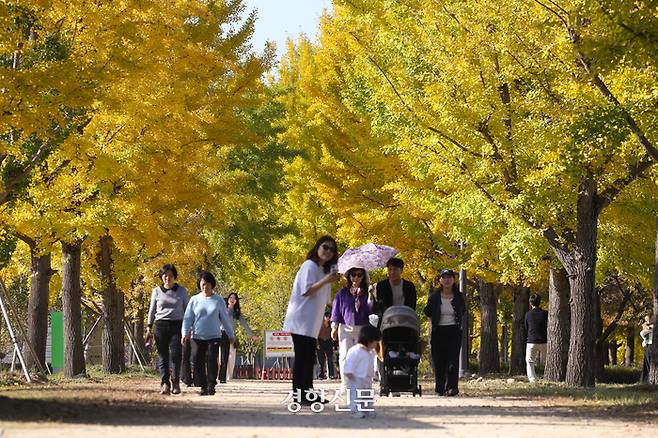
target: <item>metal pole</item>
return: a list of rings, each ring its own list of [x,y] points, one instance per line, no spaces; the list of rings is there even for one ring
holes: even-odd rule
[[[136,348],[132,338],[131,334],[128,329],[127,324],[126,325],[124,321],[124,329],[128,338],[130,344],[133,351],[142,370],[143,371],[145,371],[145,367],[142,363],[140,356]]]
[[[2,291],[0,292],[6,299],[6,304],[10,313],[12,313],[14,318],[17,320],[17,328],[20,335],[23,341],[23,343],[27,348],[40,371],[45,374],[47,373],[52,374],[45,364],[41,363],[28,338],[26,331],[23,327],[21,323],[18,319],[18,313],[12,302],[7,294],[7,290],[4,283],[0,277],[0,286],[2,287]],[[12,366],[13,369],[13,363]]]
[[[26,366],[24,359],[16,338],[11,324],[9,318],[4,302],[2,294],[0,294],[0,307],[2,311],[8,330],[11,339],[15,349],[14,354],[17,354],[23,370],[25,376],[28,383],[31,383],[31,378]]]
[[[86,346],[89,340],[95,329],[100,322],[102,318],[102,316],[98,316],[98,317],[92,326],[90,330],[85,337],[83,341],[83,346]]]

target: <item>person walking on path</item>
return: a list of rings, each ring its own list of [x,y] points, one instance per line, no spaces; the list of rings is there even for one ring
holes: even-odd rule
[[[462,324],[466,310],[465,301],[455,281],[455,273],[450,269],[445,269],[440,272],[438,289],[429,298],[423,313],[430,319],[431,333],[431,353],[435,371],[435,392],[440,395],[454,396],[458,394],[459,357],[462,335]]]
[[[547,332],[548,312],[540,308],[541,298],[540,294],[532,294],[529,300],[532,309],[525,314],[525,324],[527,332],[526,360],[527,376],[530,383],[534,383],[537,379],[535,371],[535,364],[539,359],[544,360],[546,355],[547,339]]]
[[[182,354],[180,337],[182,322],[189,300],[186,288],[176,283],[177,271],[174,265],[165,263],[160,270],[159,274],[162,284],[152,290],[147,321],[147,342],[154,336],[158,353],[158,365],[161,377],[160,394],[167,395],[171,393],[180,394],[180,383]],[[173,364],[173,376],[170,375],[170,363]]]
[[[363,418],[374,413],[374,394],[372,390],[372,382],[374,374],[374,358],[375,354],[374,349],[376,345],[382,338],[380,330],[373,326],[369,325],[365,325],[360,331],[357,345],[352,346],[348,351],[343,366],[342,373],[346,380],[346,384],[348,404],[352,417],[357,418]]]
[[[322,325],[318,334],[317,343],[317,356],[320,367],[320,372],[319,379],[335,379],[334,354],[333,341],[331,337],[331,331],[330,312],[325,312],[323,319]]]
[[[237,348],[237,341],[233,343],[229,343],[228,337],[224,331],[222,335],[220,368],[219,371],[219,379],[220,383],[225,383],[232,378],[236,360]],[[233,322],[233,325],[236,330],[239,324],[245,332],[247,336],[252,339],[256,338],[252,330],[241,311],[239,295],[235,292],[231,292],[226,299],[227,310]]]
[[[640,333],[640,337],[642,338],[642,346],[644,349],[643,361],[643,365],[640,377],[640,383],[649,383],[649,376],[651,355],[650,352],[652,343],[653,327],[653,323],[651,323],[651,317],[647,314],[644,319]]]
[[[386,265],[388,278],[377,283],[374,290],[374,311],[379,317],[379,324],[381,324],[383,314],[387,308],[393,305],[404,305],[416,309],[417,294],[415,286],[413,282],[403,279],[402,275],[404,267],[404,263],[401,259],[393,257],[387,261]]]
[[[345,272],[346,284],[335,296],[332,307],[331,320],[331,338],[339,341],[339,367],[342,371],[348,350],[358,343],[360,329],[370,323],[368,318],[371,313],[371,307],[368,300],[369,276],[365,269],[358,267],[351,267]],[[347,381],[341,372],[341,391],[345,390]]]
[[[400,258],[392,257],[386,262],[387,274],[387,279],[381,281],[376,284],[371,299],[373,303],[373,311],[378,317],[378,323],[377,328],[381,327],[384,312],[393,305],[405,305],[415,310],[417,302],[417,295],[414,283],[402,278],[404,263]],[[380,377],[382,387],[387,387],[386,375],[382,361],[378,359],[378,373]]]
[[[323,315],[331,296],[331,284],[337,281],[341,276],[331,268],[337,263],[338,256],[336,242],[331,236],[323,236],[316,242],[307,255],[307,259],[301,266],[295,278],[284,322],[283,329],[292,334],[294,353],[293,376],[292,383],[293,393],[299,403],[303,405],[311,405],[316,397],[307,397],[309,391],[313,390],[313,369],[318,335],[322,322]]]
[[[201,387],[200,395],[214,395],[218,369],[219,344],[222,330],[226,332],[231,343],[235,341],[235,333],[223,298],[213,292],[217,282],[210,272],[202,272],[199,277],[199,285],[200,293],[193,296],[190,300],[183,319],[181,334],[183,343],[191,342],[191,353],[194,364],[195,380]]]

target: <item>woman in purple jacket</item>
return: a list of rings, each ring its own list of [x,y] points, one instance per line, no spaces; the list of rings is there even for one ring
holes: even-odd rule
[[[331,322],[331,338],[339,341],[339,364],[341,372],[341,390],[344,390],[346,383],[342,371],[347,351],[357,343],[361,327],[370,323],[368,317],[372,312],[371,306],[368,302],[369,277],[365,269],[355,266],[347,270],[345,274],[346,284],[335,296],[332,307]]]

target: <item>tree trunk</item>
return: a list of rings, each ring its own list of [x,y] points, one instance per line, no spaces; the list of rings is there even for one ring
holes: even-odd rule
[[[522,286],[514,287],[513,294],[513,309],[512,332],[512,342],[510,366],[510,375],[519,375],[525,374],[526,370],[525,356],[527,337],[527,331],[525,325],[525,315],[529,308],[529,288]]]
[[[607,364],[607,354],[608,344],[607,339],[603,339],[602,335],[603,333],[603,322],[601,314],[601,297],[599,292],[595,290],[595,330],[596,334],[595,355],[595,368],[594,372],[596,381],[601,382],[605,382],[605,367]]]
[[[64,334],[64,377],[71,378],[86,373],[82,341],[81,312],[81,286],[80,282],[81,262],[81,240],[72,244],[62,243],[62,299]]]
[[[501,335],[499,339],[499,362],[501,366],[501,370],[508,366],[509,362],[508,360],[509,332],[508,325],[504,320],[501,324]]]
[[[480,366],[480,374],[486,374],[500,371],[497,332],[497,301],[496,292],[493,284],[485,282],[481,280],[479,289],[481,317],[480,346],[479,358]]]
[[[41,254],[40,255],[36,241],[24,235],[17,233],[18,237],[28,245],[30,249],[31,264],[30,279],[30,292],[28,306],[28,321],[27,336],[29,344],[31,345],[38,360],[43,367],[46,363],[46,356],[48,325],[49,283],[51,276],[53,272],[51,266],[51,253]],[[27,354],[25,358],[26,362],[26,366],[30,369],[35,365],[32,354]]]
[[[566,271],[561,267],[557,261],[551,263],[549,278],[548,330],[547,354],[544,378],[550,381],[561,382],[565,381],[569,347],[570,317],[570,309],[569,305],[570,295],[569,282]]]
[[[602,202],[597,196],[597,182],[590,176],[584,176],[579,186],[579,194],[576,213],[576,228],[575,237],[571,243],[569,248],[555,236],[547,235],[549,243],[561,263],[568,273],[571,293],[571,319],[569,357],[565,382],[570,386],[589,387],[594,386],[595,354],[596,329],[595,325],[595,279],[597,255],[596,251],[598,219]]]
[[[652,336],[652,344],[648,346],[649,350],[650,372],[649,373],[649,384],[658,385],[658,329],[656,329],[656,322],[658,322],[658,217],[656,220],[656,228],[655,257],[653,295],[653,312],[652,321],[654,325],[654,328]]]
[[[624,364],[626,367],[630,367],[634,364],[635,350],[635,327],[631,324],[629,324],[626,330],[626,338],[625,345],[626,343],[625,358]]]
[[[117,291],[113,269],[112,251],[113,247],[113,240],[110,235],[102,236],[99,242],[99,250],[97,254],[97,261],[100,273],[101,291],[103,301],[102,312],[103,321],[102,346],[102,369],[108,373],[120,373],[125,370],[124,355],[124,295]]]

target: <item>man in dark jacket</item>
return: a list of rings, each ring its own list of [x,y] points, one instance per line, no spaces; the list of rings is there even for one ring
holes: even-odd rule
[[[527,312],[525,316],[525,323],[527,331],[527,343],[526,354],[527,374],[529,382],[532,383],[536,381],[535,368],[535,364],[540,357],[545,360],[547,341],[547,330],[548,312],[540,308],[541,298],[540,294],[533,294],[529,299],[532,309]]]
[[[381,318],[386,309],[394,305],[405,305],[414,309],[416,308],[416,289],[414,283],[401,278],[404,267],[404,262],[398,258],[392,258],[388,260],[386,265],[388,278],[377,283],[375,287],[375,293],[374,312],[379,315],[381,324]]]
[[[382,318],[386,309],[394,305],[404,305],[416,310],[416,290],[415,286],[412,282],[402,279],[402,273],[404,266],[404,262],[398,258],[390,258],[386,265],[388,278],[379,282],[375,285],[374,294],[373,312],[379,316],[378,328],[381,328]],[[387,381],[382,362],[379,360],[378,365],[382,388],[387,387]],[[399,395],[399,393],[393,393],[393,395]]]

